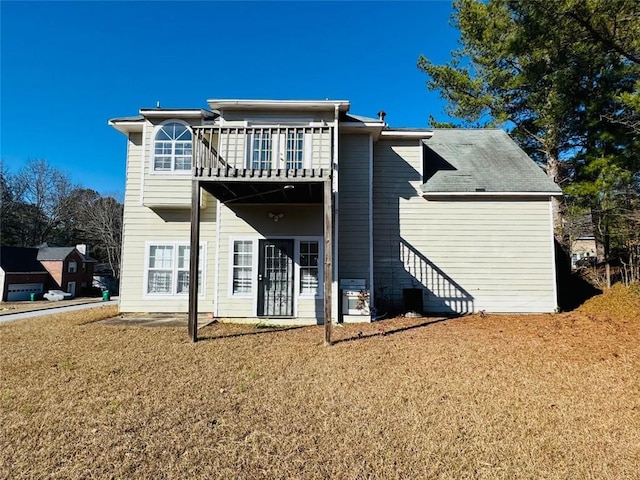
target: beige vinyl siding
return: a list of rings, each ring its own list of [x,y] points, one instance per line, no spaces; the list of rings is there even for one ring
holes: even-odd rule
[[[370,141],[369,135],[341,135],[339,139],[339,226],[338,230],[339,252],[339,278],[345,278],[366,279],[368,285],[370,277],[370,258],[369,254],[371,246],[369,201],[370,193],[369,157]]]
[[[144,205],[149,207],[184,208],[190,209],[191,197],[191,170],[178,172],[154,172],[154,143],[157,126],[175,119],[169,118],[152,122],[147,121],[145,128],[146,135],[145,146],[145,163],[143,171],[144,180],[140,187],[143,191],[142,196]],[[201,206],[206,208],[207,203],[203,201]],[[199,121],[190,124],[199,124]]]
[[[151,207],[179,208],[190,209],[191,197],[191,173],[189,170],[188,174],[170,175],[172,174],[147,174],[144,187],[144,205]],[[206,203],[202,201],[202,206],[206,208]]]
[[[125,312],[187,312],[188,299],[184,296],[168,298],[158,298],[146,294],[145,276],[146,250],[146,242],[189,242],[190,236],[189,208],[153,210],[139,204],[140,195],[142,166],[142,133],[133,133],[129,135],[124,213],[123,246],[120,293],[120,311]],[[202,211],[201,224],[201,242],[206,242],[205,284],[204,297],[199,297],[199,311],[204,312],[211,312],[213,307],[213,273],[215,269],[215,201],[213,207]],[[184,180],[190,185],[189,176]]]
[[[257,285],[254,280],[253,293],[249,296],[233,296],[231,290],[230,272],[233,240],[252,240],[254,244],[254,270],[251,275],[255,278],[257,274],[257,243],[260,238],[280,238],[321,237],[323,233],[322,212],[322,205],[231,205],[221,207],[220,218],[220,234],[219,291],[217,315],[223,318],[251,318],[257,315]],[[300,296],[295,299],[294,311],[297,315],[296,322],[300,320],[304,323],[305,319],[315,322],[323,316],[323,304],[321,299]],[[269,212],[283,213],[284,217],[277,222],[269,218]],[[299,281],[296,275],[295,282]]]
[[[374,214],[374,272],[377,304],[386,304],[392,308],[402,309],[403,288],[422,288],[424,309],[433,312],[467,312],[485,310],[489,312],[552,312],[556,307],[554,283],[553,254],[549,202],[547,198],[502,197],[453,197],[427,200],[420,195],[421,147],[415,142],[385,142],[375,145]]]
[[[231,165],[237,168],[247,168],[247,160],[248,156],[247,147],[247,135],[241,127],[238,127],[238,129],[222,135],[221,138],[217,133],[214,137],[214,141],[220,142],[214,146],[217,150],[219,148],[218,152],[222,159],[227,165]]]

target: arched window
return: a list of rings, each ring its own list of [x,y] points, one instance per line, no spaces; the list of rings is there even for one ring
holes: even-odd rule
[[[187,171],[191,170],[192,151],[192,136],[190,131],[185,124],[177,122],[170,122],[162,125],[155,135],[154,144],[154,171]]]

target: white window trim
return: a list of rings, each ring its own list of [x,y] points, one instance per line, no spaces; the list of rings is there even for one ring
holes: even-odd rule
[[[250,298],[257,301],[258,293],[258,285],[257,278],[259,251],[259,240],[274,240],[285,239],[294,241],[294,256],[293,260],[294,272],[294,297],[296,301],[294,304],[294,316],[297,315],[297,299],[324,299],[324,240],[322,236],[284,236],[271,236],[267,237],[257,236],[235,236],[229,238],[227,285],[227,298],[234,299]],[[235,241],[252,241],[252,272],[251,293],[233,294],[233,250]],[[300,243],[312,241],[318,242],[318,255],[319,259],[318,272],[318,291],[316,294],[300,293]],[[257,303],[254,301],[254,312],[257,308]]]
[[[165,125],[171,123],[179,123],[185,125],[191,134],[191,147],[193,153],[193,147],[194,135],[190,124],[180,119],[168,119],[154,126],[149,147],[150,151],[149,173],[152,175],[177,176],[189,176],[192,174],[193,166],[193,157],[192,160],[192,168],[185,170],[175,170],[175,157],[173,154],[172,156],[171,170],[155,170],[154,166],[155,164],[155,149],[156,137],[160,129]]]
[[[253,169],[254,135],[257,133],[269,132],[271,135],[271,169],[286,169],[287,139],[287,132],[283,131],[277,132],[277,126],[269,126],[259,127],[246,133],[246,145],[245,160],[244,164],[246,169]],[[313,151],[313,137],[312,133],[303,131],[302,160],[302,169],[306,169],[311,168]],[[292,126],[293,130],[297,127]],[[264,128],[261,132],[260,128]]]
[[[188,293],[176,293],[177,284],[178,260],[177,254],[179,246],[190,246],[190,241],[174,240],[155,240],[145,242],[145,258],[142,291],[144,299],[188,300]],[[172,246],[174,254],[172,269],[172,286],[174,293],[148,293],[149,254],[151,246]],[[206,295],[206,286],[207,246],[207,241],[200,241],[201,252],[199,261],[202,266],[201,274],[200,291],[197,298],[204,298]]]
[[[68,262],[67,269],[67,273],[71,273],[73,274],[78,273],[78,264],[76,260],[71,260]],[[71,267],[73,263],[74,267],[73,271],[71,268]]]
[[[260,237],[250,236],[241,236],[237,237],[229,237],[228,264],[228,276],[227,298],[257,298],[257,279],[258,257],[258,246]],[[248,241],[252,242],[251,250],[252,254],[252,259],[251,266],[252,270],[251,279],[251,293],[233,293],[233,286],[234,258],[234,243],[237,241]]]
[[[323,283],[324,277],[324,244],[323,237],[317,236],[303,236],[299,237],[294,237],[295,242],[294,251],[294,263],[295,273],[294,271],[295,288],[294,293],[296,298],[305,299],[324,299],[324,293]],[[300,260],[300,246],[301,242],[318,242],[318,291],[314,294],[300,292],[301,269]]]

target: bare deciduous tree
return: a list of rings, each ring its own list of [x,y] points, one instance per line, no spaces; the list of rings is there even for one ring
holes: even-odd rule
[[[48,240],[61,222],[66,213],[66,201],[69,195],[76,187],[66,173],[51,166],[46,160],[38,159],[32,159],[12,178],[12,186],[14,201],[28,207],[15,212],[19,224],[29,227],[30,235],[22,240],[32,245],[36,245]]]
[[[91,199],[87,197],[80,206],[84,209],[84,222],[83,229],[93,238],[97,240],[94,246],[95,254],[100,257],[106,260],[110,267],[115,278],[119,279],[120,275],[122,234],[122,227],[123,205],[112,196],[106,197],[99,197]]]

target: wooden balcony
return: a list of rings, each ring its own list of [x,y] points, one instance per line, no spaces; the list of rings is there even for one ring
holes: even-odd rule
[[[329,176],[333,157],[333,126],[275,127],[238,127],[216,126],[193,126],[193,165],[194,176],[203,179],[231,181],[235,180],[242,181],[320,181]]]
[[[193,126],[193,175],[203,188],[224,202],[236,201],[253,202],[287,202],[316,203],[322,200],[322,181],[330,178],[333,159],[333,126],[319,125],[315,126],[275,126],[271,127],[223,126]]]

